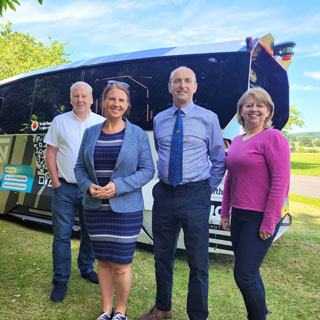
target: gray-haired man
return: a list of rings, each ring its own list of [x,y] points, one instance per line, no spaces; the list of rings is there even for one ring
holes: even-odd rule
[[[83,212],[82,201],[83,195],[76,183],[74,172],[74,168],[77,158],[83,134],[86,128],[105,120],[105,118],[92,112],[91,107],[93,100],[91,86],[84,82],[80,81],[73,84],[70,89],[70,102],[73,107],[72,111],[56,116],[53,121],[45,137],[44,141],[47,145],[46,156],[46,161],[52,184],[52,215],[53,237],[52,256],[53,254],[53,269],[54,273],[52,281],[54,287],[51,293],[51,300],[56,302],[64,300],[65,295],[71,271],[71,236],[75,216],[78,213],[81,230],[81,236],[79,253],[78,258],[78,265],[81,276],[94,283],[98,283],[98,279],[97,274],[93,271],[94,255],[90,240],[83,219]]]

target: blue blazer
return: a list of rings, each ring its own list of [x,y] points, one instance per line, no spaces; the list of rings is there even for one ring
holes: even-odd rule
[[[111,209],[115,212],[122,213],[136,212],[144,209],[144,205],[141,187],[151,180],[155,172],[148,136],[141,128],[131,123],[125,118],[126,126],[123,142],[120,150],[111,179],[114,183],[116,188],[116,195],[109,199]],[[102,200],[92,197],[87,188],[92,184],[98,184],[94,169],[94,162],[93,157],[95,145],[101,131],[105,122],[93,126],[85,130],[83,137],[74,171],[77,182],[84,195],[83,200],[83,204],[85,208],[93,209],[101,206]]]

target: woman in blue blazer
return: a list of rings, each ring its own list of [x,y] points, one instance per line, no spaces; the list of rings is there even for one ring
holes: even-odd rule
[[[90,127],[85,131],[74,171],[79,186],[83,194],[84,218],[98,263],[98,272],[100,288],[102,296],[102,313],[96,320],[126,320],[126,306],[131,287],[131,264],[136,245],[136,241],[142,225],[144,204],[141,187],[151,180],[155,172],[147,133],[137,126],[132,124],[124,117],[130,109],[130,101],[129,86],[124,82],[110,81],[102,94],[102,107],[107,119],[104,123]],[[116,306],[113,310],[113,292],[114,288],[116,293]]]

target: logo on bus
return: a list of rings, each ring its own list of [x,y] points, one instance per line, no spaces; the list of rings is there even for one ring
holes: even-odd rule
[[[34,131],[36,131],[38,129],[39,125],[38,121],[33,121],[31,126],[31,130]]]

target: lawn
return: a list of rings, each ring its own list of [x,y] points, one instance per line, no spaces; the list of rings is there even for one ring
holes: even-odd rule
[[[291,174],[303,175],[312,176],[320,176],[320,153],[291,153]]]
[[[78,319],[95,320],[101,309],[99,287],[80,278],[76,265],[77,252],[79,247],[79,240],[76,236],[72,240],[72,273],[66,299],[60,303],[50,302],[52,268],[51,251],[52,234],[49,228],[37,226],[28,222],[22,222],[0,215],[0,319],[53,319],[57,320]],[[271,248],[261,270],[266,286],[268,306],[272,313],[267,320],[320,320],[320,293],[319,288],[320,262],[320,199],[290,195],[290,211],[293,217],[293,224],[285,234]],[[246,314],[242,299],[233,279],[232,272],[233,256],[211,255],[209,308],[210,312],[209,319],[222,320],[246,320]],[[136,251],[133,264],[133,285],[128,306],[128,320],[134,320],[154,304],[155,290],[154,264],[152,253],[140,248]],[[188,276],[188,268],[185,253],[179,253],[176,258],[173,297],[173,319],[187,320],[185,310]]]

